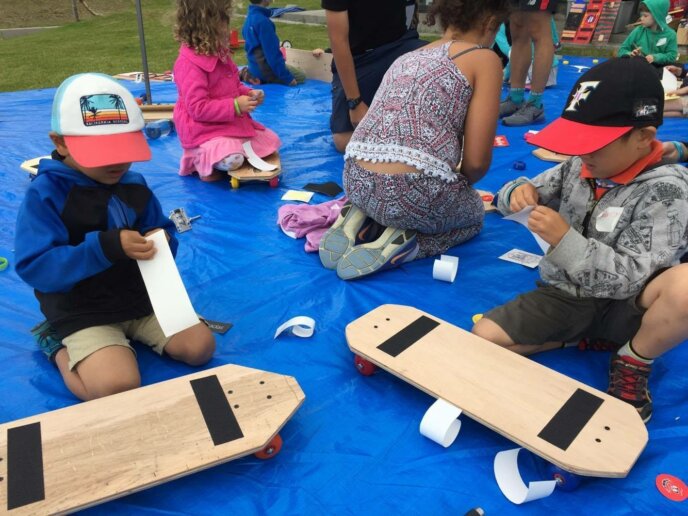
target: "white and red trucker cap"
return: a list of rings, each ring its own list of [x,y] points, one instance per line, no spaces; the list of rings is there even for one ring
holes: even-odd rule
[[[58,88],[53,101],[51,124],[52,131],[64,137],[66,145],[73,159],[80,165],[86,167],[95,167],[150,160],[151,152],[142,130],[145,124],[141,110],[128,90],[109,76],[97,73],[85,73],[69,77]]]

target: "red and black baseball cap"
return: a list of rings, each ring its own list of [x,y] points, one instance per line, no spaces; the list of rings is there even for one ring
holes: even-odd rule
[[[610,59],[590,69],[579,78],[568,97],[562,115],[538,133],[528,138],[529,143],[564,155],[583,155],[599,150],[633,129],[650,126],[659,127],[663,121],[664,99],[664,90],[653,66],[641,57],[622,57]]]

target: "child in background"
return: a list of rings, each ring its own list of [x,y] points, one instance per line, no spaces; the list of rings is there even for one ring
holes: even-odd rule
[[[664,114],[665,117],[683,117],[688,116],[688,70],[683,66],[678,66],[670,65],[665,68],[678,78],[681,79],[681,83],[677,90],[666,92],[667,97],[676,96],[680,98],[671,98],[665,99]]]
[[[484,176],[490,165],[498,112],[502,78],[501,60],[491,50],[497,29],[508,15],[510,0],[467,2],[460,0],[434,0],[429,13],[430,24],[436,16],[445,30],[440,40],[399,57],[387,71],[366,115],[354,131],[346,150],[344,172],[344,187],[350,203],[343,208],[340,216],[321,241],[319,250],[321,261],[326,268],[335,269],[341,279],[353,279],[418,258],[436,255],[475,236],[482,227],[484,212],[481,196],[470,186]],[[370,229],[372,223],[378,224],[381,235]]]
[[[681,166],[662,164],[663,146],[654,138],[662,120],[664,90],[652,67],[641,57],[611,59],[583,73],[568,97],[562,116],[529,140],[533,144],[561,154],[577,156],[531,179],[522,177],[506,184],[499,192],[498,210],[505,215],[534,205],[527,227],[552,246],[540,263],[538,288],[486,313],[473,329],[475,334],[521,354],[543,351],[584,339],[602,341],[612,351],[608,393],[633,405],[645,422],[652,414],[652,401],[647,387],[652,361],[688,337],[688,319],[683,312],[688,273],[684,264],[673,268],[688,247],[688,171]]]
[[[162,212],[160,204],[140,174],[128,171],[132,162],[150,160],[150,152],[143,133],[144,121],[140,110],[129,91],[108,76],[97,74],[81,74],[67,79],[57,90],[53,106],[51,139],[57,148],[50,159],[41,160],[36,179],[30,184],[18,215],[15,245],[18,275],[33,287],[46,321],[38,339],[40,348],[58,368],[68,389],[81,400],[88,400],[139,387],[140,373],[129,339],[141,341],[160,353],[191,365],[202,365],[210,359],[215,348],[214,337],[202,322],[167,338],[164,334],[154,313],[136,261],[152,259],[156,251],[152,242],[143,237],[157,231],[164,230],[173,254],[177,248],[174,226]]]
[[[276,83],[293,86],[304,82],[305,76],[303,72],[293,67],[287,66],[280,48],[280,41],[277,35],[275,25],[270,19],[272,11],[268,6],[273,2],[270,0],[250,0],[251,4],[248,8],[248,12],[242,30],[248,64],[244,70],[248,70],[249,75],[245,75],[242,79],[253,84],[268,83]]]
[[[675,63],[678,55],[676,32],[668,26],[666,20],[670,4],[669,0],[645,0],[639,5],[640,25],[631,32],[619,49],[618,56],[642,56],[650,63],[657,68],[657,73],[661,77],[663,66]]]
[[[183,150],[180,166],[180,175],[189,175],[196,171],[203,181],[221,180],[228,171],[237,169],[245,162],[243,143],[248,141],[258,157],[266,157],[278,150],[281,143],[276,134],[252,119],[250,115],[264,100],[264,94],[262,90],[248,88],[240,82],[238,69],[231,59],[229,45],[229,23],[232,0],[179,0],[178,4],[175,37],[181,44],[179,55],[174,66],[174,76],[178,91],[178,98],[174,110],[174,122]]]

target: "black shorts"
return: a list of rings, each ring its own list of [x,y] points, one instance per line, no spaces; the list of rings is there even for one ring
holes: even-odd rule
[[[640,327],[645,310],[637,305],[637,296],[624,300],[592,298],[578,298],[551,286],[539,285],[537,289],[518,296],[513,300],[486,313],[484,317],[491,320],[501,327],[516,344],[542,345],[548,342],[575,342],[585,338],[595,338],[607,340],[623,345],[634,336]]]
[[[511,0],[515,8],[520,11],[547,11],[552,13],[556,12],[558,0]]]
[[[419,39],[416,30],[409,30],[403,37],[395,41],[353,57],[357,81],[363,102],[370,106],[377,90],[387,70],[397,58],[406,53],[418,49],[428,43]],[[337,70],[333,66],[332,97],[332,113],[330,119],[330,126],[332,133],[344,133],[353,131],[349,116],[349,111],[346,97]]]

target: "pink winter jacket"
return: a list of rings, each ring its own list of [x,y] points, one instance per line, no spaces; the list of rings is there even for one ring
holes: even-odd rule
[[[186,45],[182,45],[174,67],[174,78],[178,92],[178,98],[174,110],[174,122],[182,147],[188,149],[194,148],[215,137],[222,136],[249,138],[255,136],[257,130],[263,130],[264,126],[251,119],[249,114],[235,115],[234,98],[250,93],[250,89],[240,82],[237,66],[230,59],[225,63],[216,56],[199,55]]]

